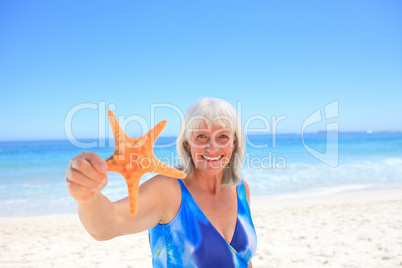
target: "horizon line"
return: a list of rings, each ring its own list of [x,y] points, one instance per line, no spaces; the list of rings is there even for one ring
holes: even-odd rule
[[[380,130],[376,131],[372,130],[356,131],[330,131],[320,130],[318,131],[304,132],[304,134],[319,134],[328,132],[333,133],[333,132],[344,133],[364,133],[368,134],[387,133],[402,133],[402,130]],[[25,138],[19,139],[0,139],[0,142],[22,142],[45,141],[69,141],[66,137],[62,138],[45,138],[23,139]],[[110,138],[102,137],[98,138],[94,137],[81,137],[75,139],[80,140],[87,140],[85,141],[93,140],[91,141],[100,140],[107,140]],[[301,132],[284,132],[282,133],[276,133],[276,135],[301,135]],[[253,133],[247,135],[253,136],[257,136],[272,135],[272,133]],[[177,135],[162,135],[157,138],[177,138]],[[110,139],[114,141],[114,137]]]

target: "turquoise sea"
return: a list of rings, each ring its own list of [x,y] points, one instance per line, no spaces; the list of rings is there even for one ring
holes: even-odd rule
[[[380,132],[376,133],[356,132],[345,132],[330,136],[323,132],[300,135],[296,134],[258,135],[250,135],[247,139],[246,155],[243,164],[243,176],[248,182],[252,195],[257,198],[264,196],[273,197],[321,194],[371,189],[392,188],[402,187],[402,133]],[[112,154],[115,146],[108,141],[90,140],[80,140],[85,143],[96,142],[98,146],[90,149],[78,148],[67,140],[50,140],[46,141],[15,141],[0,142],[0,217],[23,217],[67,213],[76,213],[76,203],[68,194],[65,181],[65,173],[70,159],[83,151],[93,151],[106,158]],[[174,142],[175,137],[160,137],[154,150],[156,156],[170,165],[178,165]],[[102,192],[113,201],[125,197],[127,193],[125,181],[121,175],[109,172],[109,184]],[[142,181],[151,178],[153,174],[143,176]]]

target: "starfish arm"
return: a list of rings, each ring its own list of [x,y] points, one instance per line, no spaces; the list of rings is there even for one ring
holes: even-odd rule
[[[134,176],[132,175],[126,178],[125,177],[128,189],[128,195],[130,210],[130,215],[134,216],[136,214],[138,205],[139,186],[140,180],[143,174],[141,171],[141,174],[137,174]]]
[[[108,110],[108,114],[111,127],[114,135],[116,148],[118,148],[118,145],[122,143],[123,142],[128,142],[132,143],[136,141],[136,139],[133,139],[126,135],[125,133],[118,122],[114,114],[111,110]]]
[[[167,121],[165,120],[163,120],[156,125],[144,135],[144,137],[147,136],[148,138],[147,142],[151,145],[152,149],[153,147],[155,142],[164,128],[165,128]]]
[[[184,179],[186,178],[186,174],[183,172],[177,169],[172,167],[161,161],[157,159],[157,162],[155,166],[155,170],[152,172],[156,173],[171,177],[176,178]]]

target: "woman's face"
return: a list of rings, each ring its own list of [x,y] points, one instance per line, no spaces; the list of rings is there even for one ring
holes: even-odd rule
[[[205,173],[207,175],[217,175],[223,172],[224,167],[226,167],[230,160],[233,151],[237,142],[234,138],[234,135],[230,129],[218,126],[207,128],[201,128],[192,132],[191,139],[184,144],[187,150],[191,154],[196,170],[197,171]]]

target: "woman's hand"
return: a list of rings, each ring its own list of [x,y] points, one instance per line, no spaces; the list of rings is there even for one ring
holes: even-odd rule
[[[101,158],[98,154],[89,152],[84,152],[79,155],[71,160],[69,167],[66,172],[67,187],[71,196],[78,202],[87,201],[91,199],[94,195],[98,193],[106,186],[107,182],[107,178],[106,173],[108,169],[108,166],[105,160]]]

